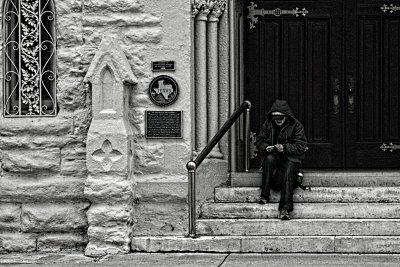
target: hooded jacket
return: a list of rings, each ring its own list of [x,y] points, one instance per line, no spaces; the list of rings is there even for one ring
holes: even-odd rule
[[[290,161],[294,162],[301,163],[305,156],[305,152],[307,149],[307,141],[303,125],[296,119],[286,100],[276,100],[273,104],[267,115],[267,118],[258,136],[257,136],[255,144],[259,152],[260,157],[268,154],[265,147],[273,145],[273,140],[277,140],[277,144],[282,144],[284,147],[284,154]],[[286,114],[287,116],[286,122],[282,125],[280,130],[274,123],[272,120],[272,112],[280,112]]]

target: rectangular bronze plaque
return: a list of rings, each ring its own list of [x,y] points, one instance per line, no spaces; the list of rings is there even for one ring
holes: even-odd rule
[[[174,71],[175,69],[175,62],[173,61],[153,61],[152,64],[152,71]]]
[[[146,111],[146,138],[182,138],[182,111]]]

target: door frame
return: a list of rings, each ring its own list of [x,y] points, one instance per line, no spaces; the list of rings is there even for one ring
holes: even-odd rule
[[[228,18],[229,30],[229,67],[230,65],[229,74],[230,93],[229,98],[229,115],[231,115],[235,110],[244,100],[243,78],[244,74],[243,55],[243,48],[244,40],[243,36],[244,28],[243,8],[244,0],[229,0],[228,3],[229,20]],[[239,170],[238,166],[238,162],[241,162],[242,152],[237,150],[237,140],[243,140],[243,135],[241,129],[243,129],[243,123],[236,123],[230,132],[229,141],[230,145],[229,156],[229,169],[231,172],[235,172]]]

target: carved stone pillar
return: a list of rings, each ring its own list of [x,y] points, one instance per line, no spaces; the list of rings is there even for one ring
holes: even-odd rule
[[[92,85],[92,114],[93,118],[88,133],[86,150],[88,178],[85,184],[84,194],[90,200],[91,205],[87,213],[89,227],[88,232],[89,243],[86,248],[85,254],[89,256],[99,256],[107,254],[130,253],[130,242],[133,202],[133,184],[131,180],[132,174],[133,137],[132,130],[127,118],[129,93],[133,85],[137,83],[125,55],[115,40],[109,37],[104,37],[96,54],[89,68],[84,81]]]
[[[195,130],[195,147],[196,151],[200,151],[206,146],[207,142],[207,72],[207,54],[206,27],[207,17],[209,13],[209,9],[202,9],[199,13],[195,19],[195,101],[196,105],[195,110],[195,121],[196,125]]]
[[[219,18],[223,11],[225,7],[225,1],[216,1],[213,6],[212,10],[209,16],[207,26],[207,71],[208,115],[208,142],[212,139],[217,132],[219,128],[219,67],[218,60],[219,56],[218,49],[218,26]],[[213,157],[222,157],[218,145],[217,145],[211,155]]]

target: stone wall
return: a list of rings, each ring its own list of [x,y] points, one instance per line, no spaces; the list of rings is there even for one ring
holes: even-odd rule
[[[190,159],[192,150],[191,137],[191,64],[190,0],[55,0],[57,15],[57,99],[59,110],[56,118],[0,118],[0,252],[51,251],[69,249],[83,249],[87,243],[87,211],[91,204],[84,196],[84,189],[87,178],[86,155],[87,132],[91,122],[91,87],[82,82],[103,37],[112,36],[118,40],[138,81],[129,103],[129,119],[134,131],[134,173],[132,181],[137,192],[133,228],[133,235],[181,235],[186,232],[187,222],[186,201],[187,187],[186,162]],[[144,115],[146,110],[183,110],[183,139],[151,140],[144,138],[145,124]],[[165,108],[156,107],[149,99],[147,91],[151,78],[163,74],[170,75],[178,82],[180,89],[179,97],[173,105]],[[152,73],[150,62],[157,60],[175,60],[176,71]],[[101,217],[94,208],[91,215]]]
[[[137,76],[139,80],[139,89],[134,95],[132,112],[130,118],[134,127],[135,151],[134,175],[137,188],[134,223],[133,228],[133,235],[137,236],[144,235],[182,235],[186,233],[187,225],[186,199],[187,195],[187,172],[185,166],[191,155],[191,115],[191,107],[192,103],[191,94],[191,33],[190,28],[191,16],[190,12],[191,8],[189,0],[153,0],[145,2],[144,10],[151,13],[160,18],[158,32],[159,36],[158,43],[141,49],[142,58],[145,64],[141,76]],[[151,140],[144,137],[145,129],[144,114],[145,110],[183,110],[183,139],[168,139]],[[158,108],[149,100],[147,88],[152,78],[161,74],[171,75],[178,82],[180,91],[177,101],[169,107],[163,108]],[[156,60],[174,60],[176,65],[176,71],[170,72],[153,73],[150,68],[149,63]]]
[[[116,226],[124,224],[128,217],[133,236],[156,235],[183,235],[187,233],[187,176],[186,163],[192,157],[193,98],[191,69],[193,71],[191,34],[191,0],[55,0],[57,16],[57,100],[59,111],[56,118],[5,118],[0,114],[0,252],[15,252],[71,250],[83,250],[88,242],[87,232],[97,239],[113,242],[113,238],[118,238],[118,230],[111,236],[106,236],[95,227],[89,228],[88,217],[96,225],[101,225],[104,220],[112,221]],[[127,209],[119,210],[103,203],[95,203],[84,194],[85,184],[88,180],[87,157],[87,134],[92,121],[92,87],[83,80],[105,35],[117,39],[137,81],[130,95],[128,118],[133,130],[133,174],[129,176],[134,193],[133,218],[126,214]],[[183,139],[145,139],[145,110],[179,110],[183,112]],[[178,82],[180,91],[177,101],[169,107],[157,107],[149,100],[148,87],[151,79],[159,75],[170,75]],[[212,159],[204,163],[204,179],[199,185],[200,200],[212,197],[213,187],[226,180],[226,161],[219,159],[214,167]],[[221,59],[223,67],[220,82],[221,125],[228,111],[227,24],[225,17],[221,25],[225,37],[220,38]],[[151,61],[170,60],[175,61],[176,70],[171,72],[151,72]],[[222,149],[225,157],[228,151],[226,137]],[[4,78],[0,72],[1,85]]]

